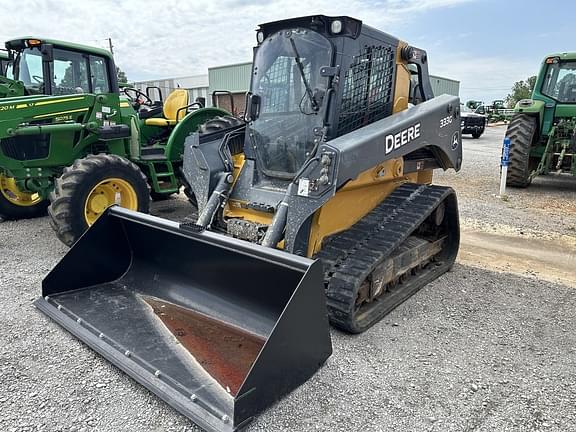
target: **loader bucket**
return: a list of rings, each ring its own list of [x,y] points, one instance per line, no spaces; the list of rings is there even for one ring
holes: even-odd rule
[[[180,412],[208,431],[234,431],[244,426],[258,413],[312,376],[332,352],[325,302],[321,263],[210,232],[195,233],[181,230],[177,223],[113,206],[91,227],[42,282],[42,297],[35,302],[37,308]]]

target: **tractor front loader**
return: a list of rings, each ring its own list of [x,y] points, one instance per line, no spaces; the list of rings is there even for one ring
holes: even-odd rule
[[[328,322],[352,334],[367,330],[391,310],[453,266],[459,243],[458,211],[455,193],[450,188],[431,185],[433,169],[460,169],[462,158],[458,97],[433,95],[428,75],[428,54],[353,18],[316,15],[269,23],[259,26],[245,123],[218,130],[208,122],[199,133],[190,135],[185,142],[184,174],[197,199],[199,214],[195,220],[181,224],[111,206],[43,281],[42,296],[34,305],[203,428],[212,431],[234,431],[246,425],[254,415],[309,378],[332,353]]]
[[[146,94],[134,89],[119,89],[114,61],[110,53],[104,50],[59,41],[23,38],[7,42],[6,47],[12,51],[14,79],[24,88],[25,96],[0,98],[0,216],[15,219],[41,214],[48,206],[52,225],[61,240],[70,246],[110,205],[117,204],[135,211],[148,212],[150,196],[160,198],[177,192],[186,183],[181,173],[184,139],[206,121],[218,116],[225,116],[228,112],[215,108],[204,108],[188,102],[188,91],[179,88],[158,104]]]
[[[525,188],[530,185],[534,178],[541,175],[561,175],[576,176],[576,53],[563,53],[546,56],[536,81],[531,99],[525,99],[518,102],[514,109],[515,113],[507,129],[506,136],[510,138],[510,158],[506,181],[508,186]]]

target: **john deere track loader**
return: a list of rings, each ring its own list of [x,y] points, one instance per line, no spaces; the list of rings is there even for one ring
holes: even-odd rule
[[[53,227],[61,240],[69,246],[91,225],[108,206],[115,204],[143,212],[148,212],[150,191],[154,198],[178,192],[184,180],[180,172],[185,137],[206,120],[228,113],[216,108],[205,108],[189,103],[187,90],[177,89],[162,103],[154,103],[148,95],[135,89],[124,89],[122,95],[118,86],[114,61],[110,53],[104,50],[65,42],[27,37],[8,41],[5,46],[12,52],[14,81],[26,96],[0,98],[0,215],[5,218],[17,219],[41,214],[50,203],[49,211]]]
[[[198,219],[181,224],[111,206],[43,281],[42,297],[35,306],[208,431],[234,431],[246,425],[254,415],[309,378],[332,353],[327,321],[346,331],[358,334],[376,323],[388,312],[453,266],[459,243],[458,208],[453,189],[431,185],[433,169],[460,169],[462,160],[458,98],[445,95],[434,98],[429,81],[427,53],[349,17],[309,16],[264,24],[258,29],[250,93],[247,99],[247,124],[216,131],[208,121],[201,134],[191,134],[185,142],[184,171],[200,206]]]
[[[507,177],[507,185],[517,187],[527,187],[536,176],[553,174],[576,176],[576,53],[561,53],[547,56],[544,60],[533,91],[532,98],[519,101],[514,108],[515,113],[505,135],[511,139]]]

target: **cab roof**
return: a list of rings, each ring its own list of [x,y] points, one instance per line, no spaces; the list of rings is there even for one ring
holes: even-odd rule
[[[85,45],[63,41],[32,36],[27,36],[10,40],[5,43],[6,48],[9,49],[20,50],[30,46],[30,41],[38,41],[42,44],[51,44],[56,48],[61,48],[73,51],[77,51],[85,53],[97,55],[110,58],[113,58],[111,53],[105,49],[93,47]]]
[[[576,52],[564,52],[560,53],[555,53],[547,55],[544,59],[544,61],[549,58],[554,57],[559,57],[561,61],[562,60],[576,60]]]

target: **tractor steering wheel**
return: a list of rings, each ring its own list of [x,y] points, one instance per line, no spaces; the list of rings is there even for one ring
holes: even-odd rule
[[[32,78],[39,84],[44,84],[44,81],[42,76],[32,75]]]
[[[123,88],[123,92],[130,100],[136,111],[141,107],[139,106],[145,105],[152,106],[153,102],[151,98],[147,95],[141,91],[137,89],[129,87]],[[141,97],[143,100],[145,101],[141,101]]]

